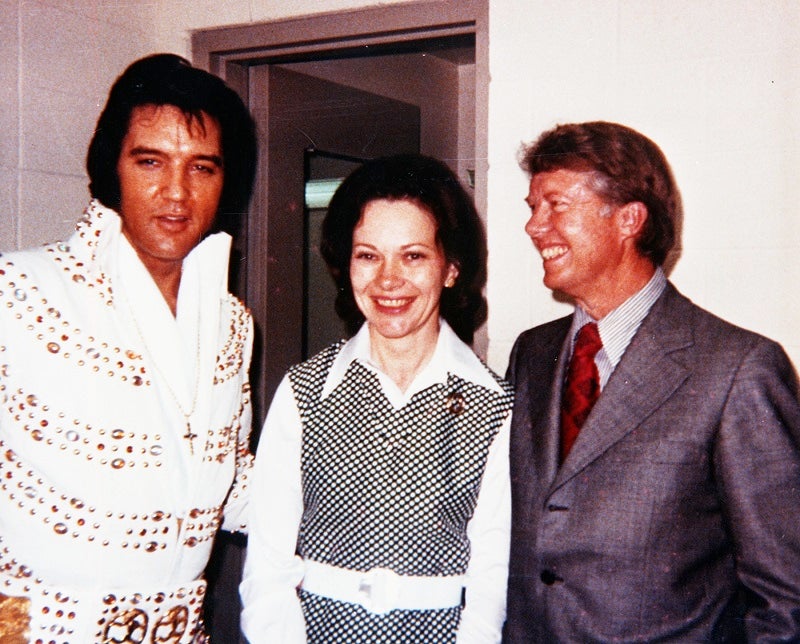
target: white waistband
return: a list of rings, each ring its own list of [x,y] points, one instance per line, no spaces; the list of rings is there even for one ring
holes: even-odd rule
[[[346,569],[306,559],[304,578],[300,586],[305,591],[332,599],[360,605],[373,614],[385,614],[393,610],[424,610],[452,608],[461,605],[464,582],[464,576],[429,577],[400,575],[389,569],[379,567],[366,572]]]

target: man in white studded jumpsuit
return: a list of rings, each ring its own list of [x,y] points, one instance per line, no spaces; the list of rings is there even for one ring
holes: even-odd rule
[[[92,201],[69,240],[0,257],[0,640],[80,644],[88,642],[197,642],[205,639],[202,623],[203,575],[217,530],[244,529],[245,484],[252,460],[248,447],[250,408],[248,377],[253,325],[248,311],[227,289],[230,236],[217,230],[247,206],[256,163],[253,121],[238,96],[219,79],[176,56],[161,53],[135,62],[117,79],[96,128],[87,159]]]

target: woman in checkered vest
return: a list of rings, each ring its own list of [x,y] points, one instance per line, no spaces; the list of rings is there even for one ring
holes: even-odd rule
[[[242,586],[244,633],[251,644],[306,642],[498,642],[504,617],[509,533],[508,427],[512,395],[509,386],[482,363],[469,348],[475,329],[485,320],[486,247],[482,224],[470,198],[453,173],[440,161],[419,155],[396,155],[367,162],[348,177],[333,196],[323,227],[321,249],[339,292],[335,308],[353,334],[289,370],[275,396],[264,427],[254,472],[250,538]]]

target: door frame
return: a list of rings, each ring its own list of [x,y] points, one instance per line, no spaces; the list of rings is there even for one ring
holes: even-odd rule
[[[378,7],[359,8],[238,26],[203,29],[191,33],[192,62],[218,75],[240,94],[252,110],[258,101],[253,91],[260,66],[303,60],[312,60],[388,46],[403,46],[426,40],[471,35],[475,41],[475,154],[474,199],[479,213],[485,213],[487,200],[488,140],[488,97],[489,75],[488,44],[488,0],[423,0],[397,3]],[[254,313],[257,325],[263,325],[259,312],[265,311],[268,303],[267,281],[261,271],[249,270],[235,288]],[[260,218],[251,216],[233,245],[244,258],[259,258],[259,249],[267,248],[267,227],[253,224]],[[265,141],[259,141],[259,166],[250,213],[266,213],[264,178],[268,159]],[[254,391],[257,415],[253,426],[260,426],[269,400],[262,400],[258,391]]]

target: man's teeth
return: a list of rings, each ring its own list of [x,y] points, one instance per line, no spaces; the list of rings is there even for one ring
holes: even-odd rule
[[[541,256],[546,260],[552,259],[561,255],[567,252],[567,248],[564,246],[559,246],[555,247],[548,247],[541,250]]]

